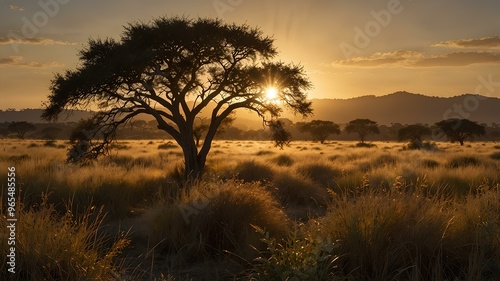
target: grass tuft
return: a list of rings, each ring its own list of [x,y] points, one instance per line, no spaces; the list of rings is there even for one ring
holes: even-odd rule
[[[84,215],[76,218],[69,212],[60,217],[53,206],[42,203],[37,210],[31,209],[26,211],[21,208],[17,210],[18,219],[16,227],[16,274],[7,273],[7,256],[2,254],[0,270],[0,280],[116,280],[122,268],[116,261],[117,257],[130,242],[127,238],[122,237],[111,243],[111,247],[106,246],[109,242],[107,238],[96,234],[103,218],[100,213],[95,214],[94,209],[88,209]],[[1,239],[0,245],[3,253],[8,253],[10,247],[5,239]],[[6,220],[4,217],[0,223],[2,229],[7,229]]]
[[[150,210],[145,214],[145,218],[151,231],[151,239],[168,252],[176,252],[180,251],[188,257],[199,259],[211,256],[220,256],[226,252],[230,252],[250,261],[257,254],[253,248],[264,249],[259,237],[252,225],[264,229],[273,237],[284,237],[289,229],[286,217],[271,194],[262,187],[256,183],[243,183],[236,181],[206,183],[201,182],[192,186],[190,190],[171,203],[164,204]]]
[[[342,171],[333,167],[327,162],[308,162],[310,163],[305,163],[297,165],[297,171],[304,176],[309,178],[325,187],[333,187],[335,178],[342,176]]]
[[[293,158],[291,156],[284,154],[282,154],[272,159],[272,162],[279,166],[284,166],[288,167],[292,166],[295,162]]]
[[[252,182],[256,181],[260,182],[264,182],[271,179],[274,173],[273,169],[269,165],[253,160],[242,161],[238,163],[234,170],[237,178],[246,182]]]
[[[458,156],[449,160],[448,164],[447,162],[447,167],[450,168],[457,168],[472,167],[481,165],[481,161],[476,157],[472,156]]]
[[[500,160],[500,152],[496,152],[490,155],[491,160],[492,159],[496,160]]]

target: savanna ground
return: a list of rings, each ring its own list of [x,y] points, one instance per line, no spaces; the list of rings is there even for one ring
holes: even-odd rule
[[[203,180],[191,184],[189,188],[180,189],[182,154],[180,148],[168,141],[118,141],[110,156],[85,166],[64,164],[67,147],[64,141],[51,142],[31,140],[22,141],[1,139],[0,166],[5,168],[0,175],[2,186],[2,203],[6,201],[7,167],[15,166],[18,198],[16,250],[18,273],[13,280],[500,280],[500,144],[476,142],[462,147],[456,144],[437,143],[438,150],[403,150],[404,144],[375,142],[376,148],[356,148],[354,142],[329,142],[323,145],[309,142],[294,142],[282,151],[273,147],[271,142],[243,141],[216,141],[212,148]],[[6,280],[6,257],[3,253],[0,279]],[[8,252],[7,234],[3,234],[2,253]],[[1,228],[6,229],[5,208],[3,204]]]

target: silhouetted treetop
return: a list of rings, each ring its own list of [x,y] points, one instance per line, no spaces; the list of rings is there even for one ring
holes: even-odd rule
[[[481,136],[486,134],[485,127],[467,119],[463,119],[451,118],[436,123],[435,125],[440,129],[450,138],[452,142],[457,141],[463,146],[465,140],[472,139],[476,136]]]
[[[18,122],[13,122],[9,125],[7,129],[11,132],[16,134],[18,138],[23,139],[25,138],[26,133],[31,132],[29,131],[34,131],[37,129],[35,125],[31,123],[24,121],[20,121]]]
[[[301,132],[306,132],[312,135],[313,139],[323,144],[328,137],[333,134],[340,134],[340,127],[332,121],[318,120],[314,120],[310,122],[298,123],[297,126]]]
[[[305,116],[312,114],[311,103],[307,101],[306,91],[310,89],[311,85],[301,66],[270,61],[277,53],[271,38],[262,35],[261,30],[244,25],[226,24],[219,20],[207,19],[161,18],[149,23],[134,23],[127,26],[120,40],[108,39],[89,40],[88,45],[78,54],[81,64],[77,68],[55,76],[50,87],[51,93],[43,117],[49,120],[56,119],[64,108],[86,108],[97,105],[100,111],[94,118],[97,130],[91,131],[96,135],[112,135],[118,126],[129,121],[139,114],[149,114],[155,118],[158,128],[170,134],[184,150],[186,173],[199,174],[202,170],[213,138],[224,119],[237,109],[244,108],[253,111],[262,118],[265,125],[270,125],[280,116],[283,107]],[[211,103],[215,103],[202,146],[199,151],[194,142],[193,130],[196,118]],[[277,97],[271,101],[265,94],[268,87],[277,88]],[[280,126],[269,126],[276,129]]]
[[[415,124],[413,125],[409,125],[399,129],[398,134],[398,139],[401,141],[407,140],[414,141],[421,141],[422,136],[431,134],[431,129],[422,125]]]
[[[379,134],[378,123],[369,119],[356,119],[351,121],[346,125],[345,130],[348,133],[357,133],[360,139],[361,143],[364,143],[365,140],[367,135],[374,134]]]

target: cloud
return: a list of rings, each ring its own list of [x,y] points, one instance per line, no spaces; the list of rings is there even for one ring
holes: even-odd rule
[[[446,66],[466,66],[474,64],[489,63],[500,63],[500,53],[484,52],[480,52],[455,52],[438,56],[423,58],[414,62],[412,66],[423,67]]]
[[[0,45],[16,44],[29,45],[75,45],[78,43],[74,43],[65,41],[56,40],[47,38],[26,38],[0,37]]]
[[[376,53],[367,57],[356,57],[346,60],[335,61],[331,64],[335,66],[374,67],[441,67],[464,66],[475,64],[496,63],[500,63],[500,54],[491,52],[480,51],[474,52],[456,52],[433,56],[426,56],[422,53],[413,51],[399,50],[399,51],[380,53]]]
[[[390,66],[406,65],[411,61],[422,57],[423,55],[419,52],[404,50],[397,50],[397,51],[381,53],[381,52],[374,53],[374,54],[367,57],[354,57],[346,60],[342,60],[333,62],[333,65],[342,66],[350,66],[367,67]]]
[[[20,56],[11,56],[7,57],[0,57],[0,67],[18,67],[39,68],[47,68],[58,67],[62,67],[65,66],[60,63],[56,62],[45,63],[33,62],[24,62],[24,57]]]
[[[447,41],[436,43],[431,46],[440,47],[465,48],[500,48],[500,36],[492,36],[490,37],[486,37],[475,39],[464,39]]]
[[[10,5],[7,7],[11,10],[16,11],[24,11],[24,7],[23,6]]]

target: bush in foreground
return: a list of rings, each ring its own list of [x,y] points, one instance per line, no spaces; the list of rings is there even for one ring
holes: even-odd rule
[[[441,196],[427,197],[423,194],[393,191],[385,192],[371,192],[352,198],[339,198],[332,205],[329,213],[318,221],[318,225],[314,229],[319,229],[318,236],[325,240],[339,241],[338,266],[343,276],[348,276],[357,280],[500,280],[500,216],[500,204],[498,190],[485,189],[476,195],[468,195],[466,202],[456,199],[445,198]]]
[[[173,202],[164,204],[152,209],[144,215],[151,231],[151,238],[153,242],[159,243],[159,247],[171,252],[184,252],[185,256],[201,259],[208,256],[219,256],[225,252],[230,252],[248,260],[252,259],[257,253],[254,248],[258,249],[264,247],[252,225],[268,231],[272,237],[285,237],[289,229],[287,218],[274,199],[272,195],[257,183],[243,183],[236,181],[227,182],[201,182],[195,185],[188,191]]]
[[[17,212],[18,218],[16,225],[16,273],[12,274],[7,271],[7,256],[2,254],[0,270],[0,280],[7,280],[120,280],[117,272],[121,270],[120,265],[115,263],[115,257],[128,245],[129,240],[121,238],[114,242],[106,251],[105,238],[96,234],[100,224],[100,216],[95,220],[91,219],[92,215],[90,211],[79,218],[74,218],[70,212],[60,218],[54,207],[43,203],[37,211],[32,209],[25,211],[19,207]],[[3,253],[8,253],[10,247],[5,239],[1,239],[0,245]],[[1,229],[7,229],[5,216],[0,221]]]

